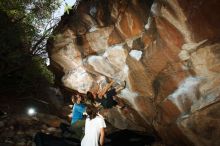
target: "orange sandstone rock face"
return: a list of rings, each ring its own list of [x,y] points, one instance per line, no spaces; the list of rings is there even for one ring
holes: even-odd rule
[[[130,112],[125,111],[115,108],[105,111],[106,119],[114,126],[121,129],[129,129],[151,133],[155,131],[167,145],[184,146],[197,145],[195,146],[220,145],[218,138],[220,117],[218,114],[218,103],[220,95],[220,57],[219,26],[220,22],[219,15],[219,2],[216,0],[185,1],[177,0],[167,1],[163,0],[159,1],[143,0],[112,0],[92,1],[82,0],[79,4],[76,10],[71,11],[69,15],[65,14],[62,19],[59,25],[54,32],[54,37],[48,41],[48,49],[52,68],[57,74],[58,80],[60,80],[65,87],[83,93],[100,89],[106,84],[108,79],[112,79],[118,82],[127,81],[126,87],[118,96],[129,106]],[[212,138],[208,138],[210,133],[213,133]]]

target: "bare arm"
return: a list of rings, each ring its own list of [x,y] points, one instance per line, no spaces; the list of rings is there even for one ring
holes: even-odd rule
[[[105,133],[104,128],[101,128],[100,135],[100,146],[103,146],[104,144],[104,139]]]
[[[119,86],[121,87],[116,88],[116,93],[117,93],[126,87]]]
[[[98,93],[98,97],[102,97],[108,90],[112,85],[114,82],[113,80],[108,84],[99,92]]]

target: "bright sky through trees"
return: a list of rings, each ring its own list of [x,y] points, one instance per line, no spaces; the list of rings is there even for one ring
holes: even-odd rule
[[[66,1],[62,0],[62,3],[60,7],[55,13],[55,17],[60,17],[64,14],[65,4],[66,2],[68,5],[69,6],[73,6],[75,4],[76,0],[64,0]]]

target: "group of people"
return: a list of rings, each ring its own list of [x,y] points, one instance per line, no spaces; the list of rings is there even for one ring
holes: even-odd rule
[[[106,125],[103,116],[99,114],[99,110],[102,108],[107,109],[114,107],[112,106],[116,106],[119,108],[123,108],[124,106],[118,97],[116,96],[119,91],[125,88],[126,84],[124,81],[124,85],[119,85],[115,87],[112,87],[114,81],[112,81],[106,85],[102,90],[95,93],[93,92],[88,91],[85,98],[78,94],[72,97],[72,100],[74,104],[72,110],[71,128],[73,126],[73,130],[79,128],[80,126],[81,132],[84,127],[84,137],[83,137],[81,142],[81,146],[103,146],[104,142],[104,137],[105,133],[104,128],[106,128]],[[86,120],[83,119],[84,115],[86,116]]]

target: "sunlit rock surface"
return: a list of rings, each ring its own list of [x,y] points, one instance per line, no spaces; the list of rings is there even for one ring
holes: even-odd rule
[[[216,146],[220,145],[219,137],[220,129],[219,101],[220,93],[220,44],[219,40],[220,34],[220,17],[219,13],[220,3],[216,0],[202,0],[198,1],[194,0],[163,0],[159,1],[145,0],[112,0],[94,1],[82,0],[79,4],[76,10],[71,11],[69,15],[64,15],[59,25],[54,32],[54,37],[49,40],[48,45],[48,49],[52,68],[57,75],[57,79],[61,81],[64,86],[69,89],[76,90],[82,93],[89,91],[95,91],[104,86],[109,78],[119,82],[126,80],[127,84],[125,89],[121,91],[119,95],[132,110],[129,114],[118,109],[111,109],[107,114],[107,120],[117,128],[134,130],[148,132],[150,133],[154,131],[159,135],[166,144],[188,146],[192,145],[201,146]]]

